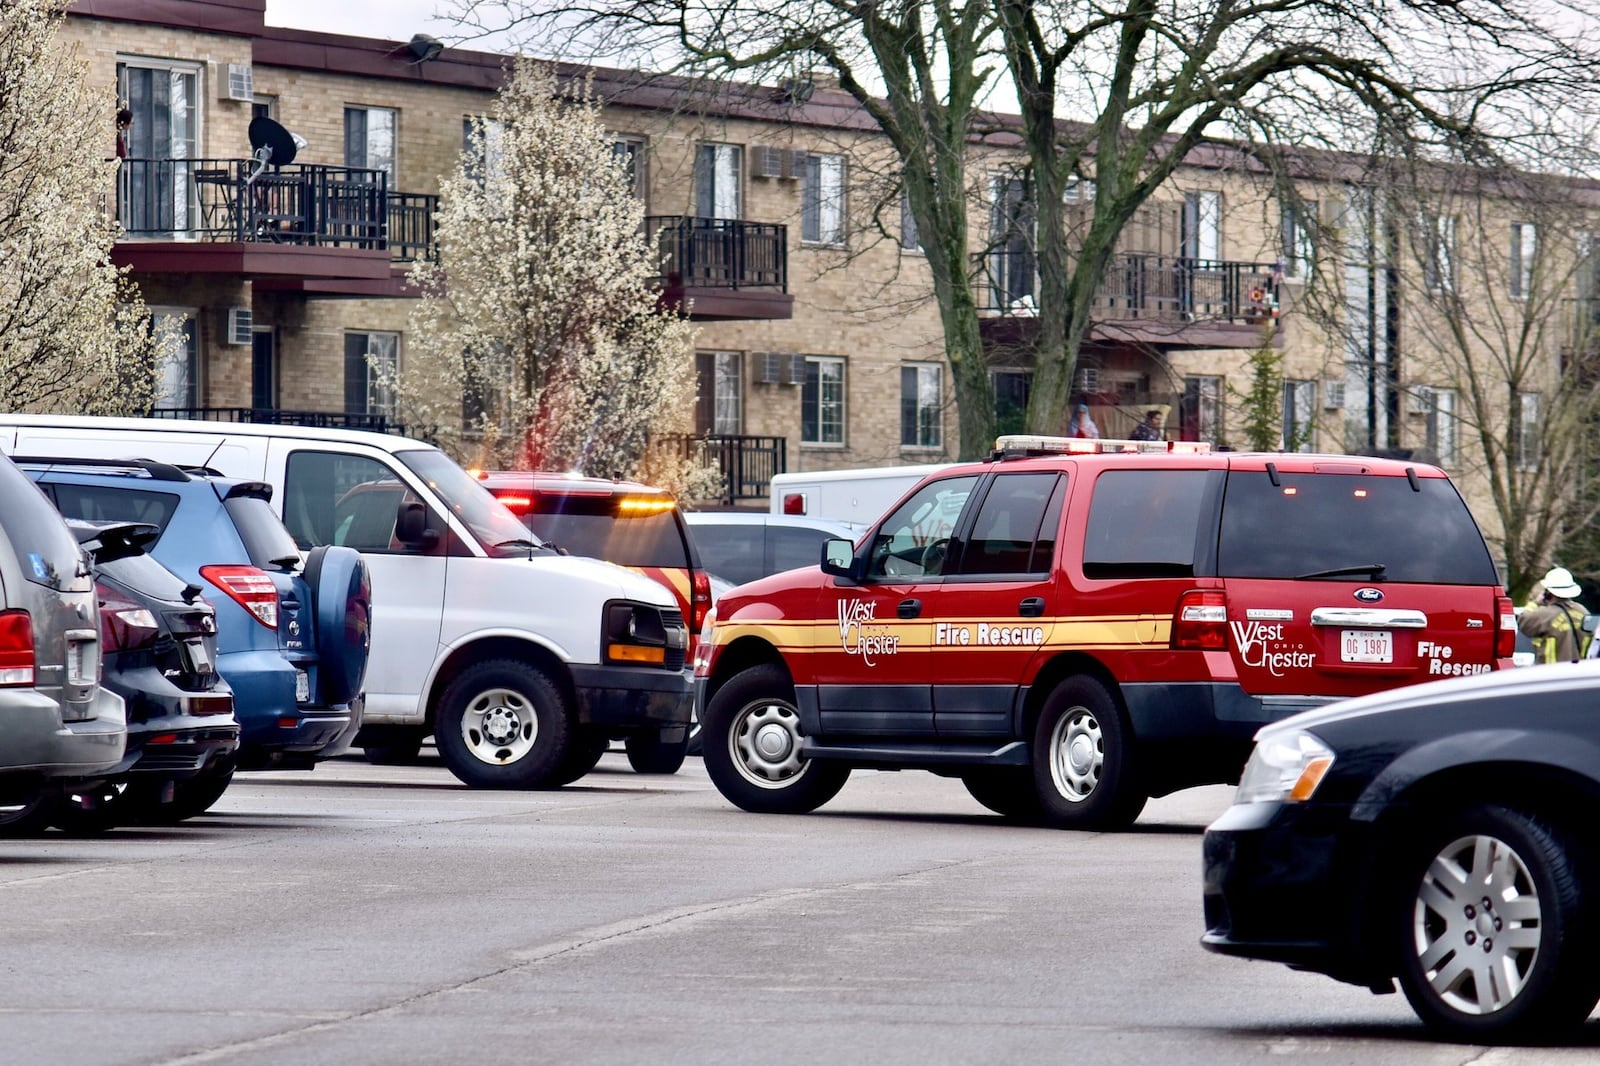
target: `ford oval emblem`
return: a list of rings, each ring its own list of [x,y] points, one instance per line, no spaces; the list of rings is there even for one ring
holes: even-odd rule
[[[1384,598],[1384,594],[1382,590],[1374,587],[1364,587],[1356,590],[1353,594],[1358,601],[1365,603],[1376,603],[1380,601]]]

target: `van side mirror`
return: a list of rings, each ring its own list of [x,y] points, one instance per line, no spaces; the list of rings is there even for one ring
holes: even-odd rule
[[[854,556],[854,546],[851,541],[843,538],[831,538],[822,544],[820,564],[821,570],[826,574],[855,581],[860,579]]]
[[[395,538],[402,544],[408,547],[427,549],[433,547],[439,541],[439,532],[427,527],[427,506],[419,501],[409,501],[402,504],[397,515],[395,530]]]

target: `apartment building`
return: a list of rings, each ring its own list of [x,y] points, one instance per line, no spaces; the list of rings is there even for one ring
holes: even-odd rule
[[[390,428],[396,416],[370,361],[406,359],[409,263],[429,251],[440,176],[457,166],[467,121],[490,110],[505,56],[447,47],[421,37],[403,43],[266,26],[263,0],[80,0],[64,31],[133,120],[123,131],[107,115],[107,149],[122,157],[114,204],[126,234],[114,256],[132,268],[150,307],[185,316],[187,351],[166,379],[160,408],[199,416]],[[822,79],[705,89],[642,73],[592,70],[620,156],[631,164],[662,259],[662,296],[697,321],[697,402],[683,418],[684,437],[703,443],[728,474],[728,503],[760,502],[773,472],[950,459],[960,448],[941,327],[914,227],[898,205],[886,144],[854,101]],[[1263,176],[1235,151],[1200,151],[1128,230],[1100,291],[1074,387],[1107,435],[1124,434],[1150,405],[1166,406],[1173,435],[1240,447],[1251,352],[1265,344],[1282,354],[1285,445],[1330,452],[1402,447],[1454,454],[1450,386],[1437,367],[1408,366],[1396,274],[1420,271],[1414,257],[1374,253],[1375,208],[1357,185],[1310,175],[1296,204],[1278,203]],[[1027,396],[1035,285],[1026,183],[1004,149],[974,147],[973,265],[982,278],[983,334],[1002,428],[1018,427]],[[1335,331],[1298,312],[1317,264],[1342,280],[1343,326]],[[298,138],[261,167],[250,132],[264,116]],[[1091,183],[1068,189],[1069,214],[1089,210]],[[1313,246],[1313,233],[1340,235],[1339,251]]]

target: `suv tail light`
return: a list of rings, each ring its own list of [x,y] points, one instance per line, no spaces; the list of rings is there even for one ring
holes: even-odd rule
[[[1191,590],[1182,595],[1175,613],[1172,631],[1172,648],[1182,650],[1225,650],[1227,637],[1226,598],[1221,590]]]
[[[697,638],[711,604],[711,592],[708,572],[695,569],[692,573],[692,590],[690,602],[690,616],[688,620],[688,628],[691,638]]]
[[[1495,657],[1500,658],[1511,658],[1515,652],[1518,627],[1512,598],[1500,595],[1497,599],[1497,610],[1499,621],[1495,643]]]
[[[0,686],[32,686],[35,682],[35,653],[30,614],[25,610],[15,609],[0,612]]]
[[[133,650],[148,647],[156,643],[161,633],[158,622],[150,610],[121,597],[114,591],[98,583],[96,588],[100,617],[100,628],[105,651]]]
[[[270,629],[276,630],[278,625],[279,601],[277,589],[270,575],[254,566],[213,564],[200,567],[200,575],[242,606],[259,622]]]

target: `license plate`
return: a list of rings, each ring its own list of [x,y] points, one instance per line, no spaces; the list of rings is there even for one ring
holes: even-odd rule
[[[308,672],[301,670],[296,670],[296,701],[302,703],[310,702],[310,685]]]
[[[83,646],[80,642],[71,641],[66,644],[66,659],[65,663],[67,682],[74,684],[82,684],[90,679],[85,678],[83,671]]]
[[[1341,661],[1347,663],[1391,663],[1393,659],[1393,642],[1392,633],[1386,630],[1341,630]]]
[[[199,674],[209,674],[214,671],[214,667],[202,640],[185,641],[182,646],[191,672]]]

